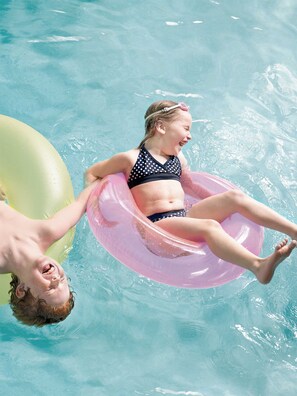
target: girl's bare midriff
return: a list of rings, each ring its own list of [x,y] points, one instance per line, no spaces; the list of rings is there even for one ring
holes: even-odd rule
[[[178,210],[184,208],[184,192],[179,181],[171,180],[163,181],[155,181],[139,185],[131,189],[132,194],[135,201],[137,205],[141,212],[147,216],[157,213],[164,212],[172,210]]]

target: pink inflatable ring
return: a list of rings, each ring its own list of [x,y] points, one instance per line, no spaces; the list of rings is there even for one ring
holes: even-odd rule
[[[221,285],[237,278],[244,272],[242,268],[224,261],[215,256],[204,242],[196,243],[176,237],[164,231],[145,217],[136,206],[123,174],[115,174],[104,178],[90,196],[88,203],[87,213],[90,226],[95,236],[100,243],[109,253],[126,266],[140,274],[155,281],[178,287],[191,288],[208,288]],[[236,213],[225,220],[222,225],[226,232],[241,244],[257,256],[260,252],[263,241],[263,228]],[[192,172],[192,180],[204,186],[215,194],[235,188],[231,183],[218,177],[204,173]],[[186,207],[197,201],[198,197],[186,195]]]

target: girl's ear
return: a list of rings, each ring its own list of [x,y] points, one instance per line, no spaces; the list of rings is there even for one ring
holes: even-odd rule
[[[165,134],[166,131],[164,122],[161,120],[157,120],[155,124],[155,128],[158,133]]]
[[[16,288],[16,296],[21,299],[22,298],[24,297],[28,288],[26,286],[22,281],[21,284],[20,282]]]

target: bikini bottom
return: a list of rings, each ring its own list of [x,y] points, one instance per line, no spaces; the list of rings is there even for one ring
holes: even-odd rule
[[[166,218],[173,217],[184,217],[186,216],[186,212],[184,209],[180,209],[178,210],[174,210],[158,213],[153,214],[149,216],[146,217],[153,222],[156,222]]]

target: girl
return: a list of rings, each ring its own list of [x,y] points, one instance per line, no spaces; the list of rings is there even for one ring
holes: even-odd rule
[[[87,184],[111,174],[121,172],[125,174],[129,188],[139,209],[153,222],[163,229],[175,235],[192,241],[205,240],[213,253],[222,259],[250,270],[263,285],[270,282],[276,268],[285,258],[289,256],[297,244],[297,225],[287,220],[269,208],[247,196],[238,190],[232,190],[212,196],[210,192],[201,186],[192,184],[186,160],[180,149],[191,140],[192,119],[187,105],[170,101],[159,101],[152,104],[148,109],[145,115],[145,137],[137,148],[115,155],[111,158],[95,164],[88,169],[85,176]],[[262,259],[250,252],[238,243],[225,232],[220,223],[235,211],[258,224],[286,234],[292,238],[292,242],[288,245],[288,239],[284,239],[270,256]],[[203,199],[194,205],[186,212],[184,208],[184,189],[192,190]]]

